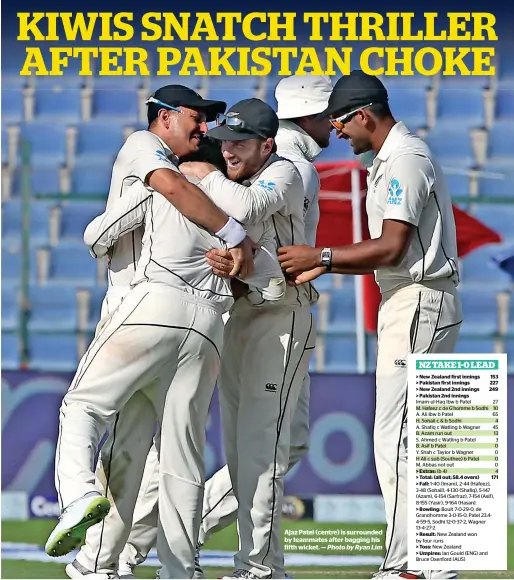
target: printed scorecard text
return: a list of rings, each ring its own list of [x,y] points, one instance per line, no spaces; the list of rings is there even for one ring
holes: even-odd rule
[[[408,361],[408,472],[409,569],[438,570],[507,570],[507,565],[507,362],[505,354],[457,355],[422,355],[410,354]]]

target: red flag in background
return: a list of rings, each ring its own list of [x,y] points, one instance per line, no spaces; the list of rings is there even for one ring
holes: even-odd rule
[[[339,162],[337,163],[317,163],[316,167],[320,176],[321,183],[320,202],[320,219],[317,235],[317,246],[330,247],[352,244],[354,239],[353,230],[353,217],[351,197],[352,186],[351,169],[360,168],[362,240],[369,239],[369,234],[365,209],[366,171],[357,162]],[[491,243],[499,243],[503,240],[497,233],[473,217],[457,207],[453,206],[457,235],[458,256],[462,257],[481,246]],[[381,295],[373,275],[364,275],[363,280],[363,295],[365,326],[367,332],[376,332],[377,328],[378,311],[381,299]]]

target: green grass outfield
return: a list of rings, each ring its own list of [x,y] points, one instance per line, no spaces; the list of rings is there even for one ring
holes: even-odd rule
[[[343,546],[341,537],[353,537],[348,532],[355,530],[376,530],[376,538],[382,539],[369,548],[357,539],[346,541],[349,546],[358,542],[361,547],[358,554],[380,556],[383,552],[383,540],[384,526],[367,524],[324,524],[304,520],[284,523],[284,537],[294,544],[294,538],[304,538],[299,546],[319,544],[320,548],[316,550],[316,554],[340,554],[344,552],[326,549],[327,542],[335,542]],[[55,524],[53,520],[42,519],[25,522],[2,522],[2,541],[43,545]],[[56,579],[67,578],[62,564],[52,564],[14,560],[2,560],[2,569],[1,578],[51,578]],[[343,568],[331,566],[307,566],[287,569],[296,579],[317,578],[366,579],[371,577],[378,568],[366,566],[348,566]],[[514,525],[510,525],[508,532],[508,563],[509,571],[486,572],[478,571],[466,571],[459,574],[461,579],[514,578]],[[205,547],[209,550],[218,550],[234,552],[237,548],[237,536],[235,526],[231,526],[212,537]],[[207,578],[220,578],[223,574],[232,572],[232,569],[214,568],[205,568]],[[156,568],[141,566],[137,571],[138,578],[156,578]],[[305,548],[293,550],[285,553],[308,553]],[[325,537],[329,540],[319,540]],[[316,533],[320,530],[325,533]]]

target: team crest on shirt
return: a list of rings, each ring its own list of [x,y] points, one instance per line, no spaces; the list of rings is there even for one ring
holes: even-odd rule
[[[272,191],[276,185],[275,182],[262,180],[260,180],[256,183],[268,191]]]
[[[307,213],[309,208],[310,202],[308,198],[304,198],[303,211],[304,218]]]
[[[157,150],[156,153],[157,157],[160,161],[171,162],[162,150]]]
[[[400,182],[396,179],[392,179],[389,185],[388,189],[388,193],[387,204],[394,205],[401,205],[403,198],[403,190],[401,187]]]

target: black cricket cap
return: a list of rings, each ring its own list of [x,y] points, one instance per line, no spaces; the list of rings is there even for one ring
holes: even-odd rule
[[[337,112],[343,114],[367,105],[380,103],[384,104],[388,102],[388,94],[386,89],[382,82],[375,76],[369,75],[360,70],[353,70],[350,74],[342,77],[335,83],[334,87],[329,99],[329,103],[327,109],[321,114],[326,117]]]
[[[279,127],[279,121],[276,113],[270,106],[260,99],[252,98],[240,101],[233,105],[226,114],[229,117],[233,117],[242,121],[244,125],[240,128],[233,128],[226,124],[215,127],[207,132],[207,136],[223,141],[237,141],[258,138],[275,138]]]
[[[175,107],[183,106],[205,112],[207,122],[214,121],[218,113],[223,113],[227,106],[226,102],[214,100],[204,99],[199,93],[188,87],[180,85],[167,85],[158,89],[152,96],[163,103]],[[155,103],[148,103],[158,108],[163,108]]]

